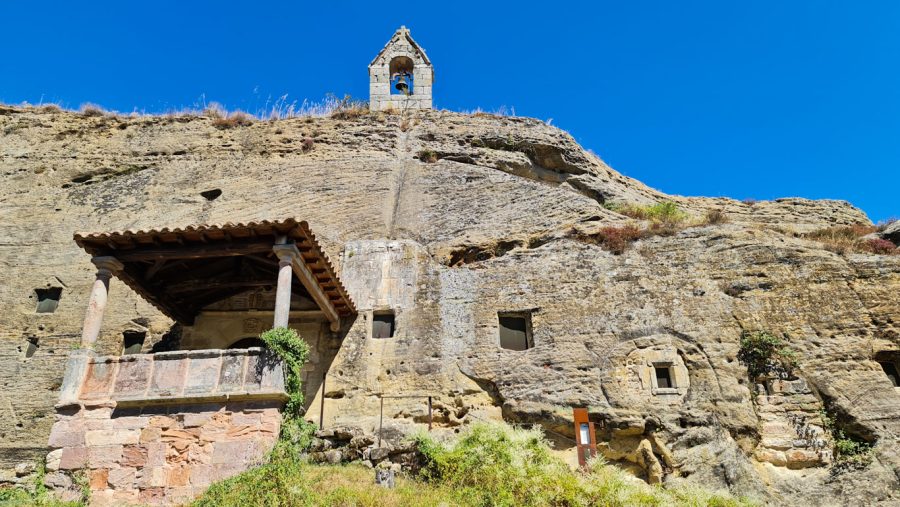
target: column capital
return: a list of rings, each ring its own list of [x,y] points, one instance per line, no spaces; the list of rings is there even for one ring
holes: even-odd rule
[[[297,250],[295,244],[277,244],[273,246],[273,251],[280,260],[280,265],[282,266],[290,264],[292,261],[294,254]]]
[[[107,276],[120,272],[124,269],[124,265],[117,259],[111,256],[96,256],[91,259],[91,261],[98,269],[98,275]]]

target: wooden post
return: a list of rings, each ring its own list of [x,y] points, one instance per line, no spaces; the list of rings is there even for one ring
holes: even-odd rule
[[[597,450],[594,423],[590,422],[587,408],[574,408],[573,413],[576,441],[576,449],[579,465],[586,468],[588,458],[589,459],[597,455]]]
[[[428,398],[428,430],[431,431],[432,427],[432,423],[433,419],[432,414],[432,398],[430,395]]]
[[[108,256],[93,257],[92,261],[98,269],[92,288],[84,321],[81,339],[81,348],[92,349],[99,335],[105,309],[107,305],[109,284],[112,274],[121,271],[124,266],[116,258]]]
[[[380,404],[380,412],[379,429],[378,442],[378,446],[380,449],[382,442],[383,417],[383,412],[384,398],[382,394]]]
[[[322,383],[322,389],[320,403],[320,419],[319,424],[320,430],[324,429],[324,410],[325,388],[325,384],[326,380],[327,372],[323,372]]]

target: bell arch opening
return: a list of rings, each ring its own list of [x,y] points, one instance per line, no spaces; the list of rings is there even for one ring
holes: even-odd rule
[[[414,63],[412,59],[406,56],[397,56],[392,59],[389,64],[390,82],[391,95],[412,95],[414,88]]]

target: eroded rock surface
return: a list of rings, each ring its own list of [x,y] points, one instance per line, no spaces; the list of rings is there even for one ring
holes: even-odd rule
[[[427,421],[427,396],[432,396],[434,427],[447,433],[470,421],[497,418],[543,425],[562,448],[571,436],[571,406],[587,406],[604,424],[598,429],[606,456],[651,482],[694,482],[787,505],[898,503],[900,397],[875,358],[900,352],[900,256],[837,254],[792,233],[834,225],[870,222],[863,213],[845,202],[792,199],[747,204],[724,198],[671,197],[616,172],[561,131],[531,119],[421,111],[411,116],[369,115],[354,120],[294,119],[219,130],[205,117],[85,117],[72,113],[1,107],[0,112],[0,297],[4,310],[0,319],[0,466],[7,467],[45,455],[65,357],[78,339],[94,271],[88,257],[72,242],[72,232],[150,228],[295,217],[309,222],[361,311],[343,333],[324,388],[326,427],[356,427],[362,435],[377,436],[384,395],[420,396],[385,399],[381,432],[396,447],[405,434]],[[726,224],[686,228],[672,235],[641,239],[619,256],[567,233],[630,221],[603,206],[611,202],[646,204],[672,199],[695,218],[714,208],[729,216]],[[743,330],[764,330],[785,337],[798,356],[797,383],[763,394],[736,357]],[[114,279],[100,343],[100,354],[120,354],[124,330],[147,331],[146,351],[173,335],[170,321]],[[826,403],[850,435],[874,443],[874,461],[864,469],[832,474],[815,417]],[[534,347],[524,351],[504,350],[498,344],[498,311],[529,313]],[[395,311],[397,328],[393,339],[369,339],[371,315],[387,307]],[[677,386],[670,391],[654,386],[653,367],[669,360]],[[55,310],[36,313],[48,289],[61,289]],[[321,393],[309,401],[309,417],[318,422]]]

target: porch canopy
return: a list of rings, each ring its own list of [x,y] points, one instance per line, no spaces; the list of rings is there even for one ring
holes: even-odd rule
[[[85,323],[85,329],[82,341],[94,341],[96,337],[88,337],[92,311],[96,310],[95,292],[101,289],[102,303],[97,321],[101,319],[110,274],[118,278],[172,319],[187,326],[193,324],[195,318],[206,306],[255,288],[276,286],[275,326],[286,326],[292,294],[313,300],[330,322],[332,330],[338,331],[342,318],[356,314],[354,305],[306,222],[287,219],[281,221],[268,221],[189,226],[185,228],[110,232],[73,235],[75,242],[93,257],[93,261],[100,269],[98,281],[106,271],[104,287],[95,286]]]

